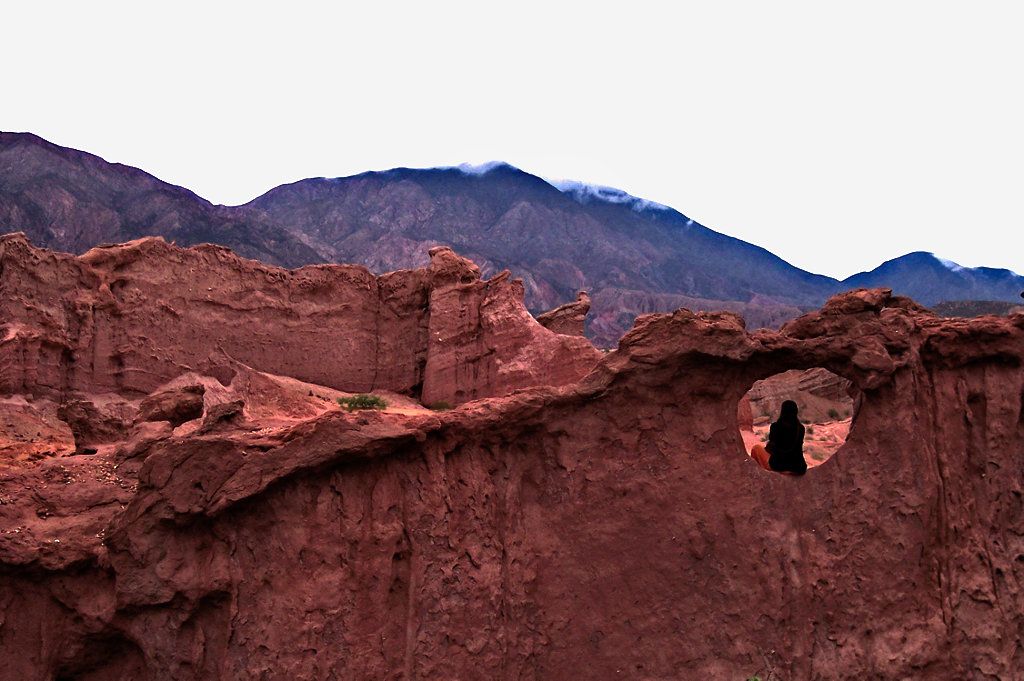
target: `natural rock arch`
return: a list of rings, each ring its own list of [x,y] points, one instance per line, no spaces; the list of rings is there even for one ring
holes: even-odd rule
[[[777,419],[782,401],[791,400],[797,402],[801,422],[805,425],[804,458],[810,470],[824,463],[837,453],[846,442],[861,395],[851,382],[822,367],[809,369],[796,369],[781,372],[755,382],[739,402],[737,409],[737,419],[747,455],[755,444],[766,444],[770,425]]]

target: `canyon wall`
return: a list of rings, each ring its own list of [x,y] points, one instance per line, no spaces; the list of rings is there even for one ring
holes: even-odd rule
[[[863,290],[834,297],[821,309],[774,331],[745,332],[741,318],[728,313],[647,315],[579,381],[494,394],[447,411],[346,412],[319,406],[313,390],[293,392],[308,409],[269,429],[213,405],[244,404],[245,415],[286,400],[283,380],[240,365],[228,385],[206,379],[204,415],[188,425],[141,423],[124,442],[95,454],[52,457],[2,470],[0,477],[0,625],[1,679],[392,679],[743,678],[772,669],[781,679],[1012,679],[1023,665],[1024,557],[1024,315],[946,320],[884,290]],[[846,447],[802,478],[767,473],[746,456],[737,428],[737,403],[754,382],[781,371],[825,367],[853,383],[862,395]],[[473,313],[446,302],[456,319],[431,314],[427,331],[445,343],[474,327]],[[467,386],[494,374],[463,372],[458,352],[439,357],[438,371]],[[459,287],[494,312],[480,281],[430,289],[430,305],[443,303]],[[513,338],[525,334],[518,316],[493,315],[514,328]],[[9,353],[5,376],[28,376]],[[473,359],[481,350],[472,344],[458,351]]]
[[[319,265],[287,270],[240,258],[224,247],[205,245],[182,249],[155,238],[96,248],[78,257],[32,247],[22,234],[0,236],[0,393],[54,395],[75,392],[145,395],[172,378],[224,353],[254,368],[352,392],[387,390],[454,404],[531,385],[572,383],[588,371],[600,355],[586,340],[551,333],[533,320],[522,305],[522,283],[505,273],[483,281],[476,266],[445,248],[432,248],[430,267],[375,276],[361,266]]]

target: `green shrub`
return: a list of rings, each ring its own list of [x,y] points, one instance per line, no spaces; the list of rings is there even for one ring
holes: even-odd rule
[[[426,406],[429,409],[435,411],[446,411],[452,409],[453,407],[449,402],[445,401],[438,401]]]
[[[387,405],[386,401],[379,396],[367,394],[357,394],[350,397],[337,398],[337,401],[340,406],[350,412],[357,410],[373,409],[380,410],[385,409]]]
[[[811,435],[813,435],[814,431],[814,429],[813,425],[807,425],[805,431],[806,429],[806,434]]]
[[[839,418],[839,413],[836,409],[832,408],[830,408],[827,413],[829,417],[830,418],[834,420]]]

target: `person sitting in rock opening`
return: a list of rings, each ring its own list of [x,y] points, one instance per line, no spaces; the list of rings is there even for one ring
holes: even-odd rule
[[[751,455],[760,466],[766,470],[802,476],[808,470],[802,451],[805,429],[798,417],[798,406],[793,400],[787,400],[782,403],[779,418],[770,427],[767,445],[755,444],[751,451]]]

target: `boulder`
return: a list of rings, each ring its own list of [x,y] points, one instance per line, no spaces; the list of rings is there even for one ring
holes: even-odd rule
[[[583,337],[584,335],[586,317],[591,307],[591,301],[587,291],[580,291],[575,302],[565,304],[554,309],[537,316],[537,321],[546,328],[558,334]]]
[[[168,421],[175,427],[203,416],[205,387],[200,384],[193,384],[159,391],[143,399],[140,404],[137,417],[137,421]]]

